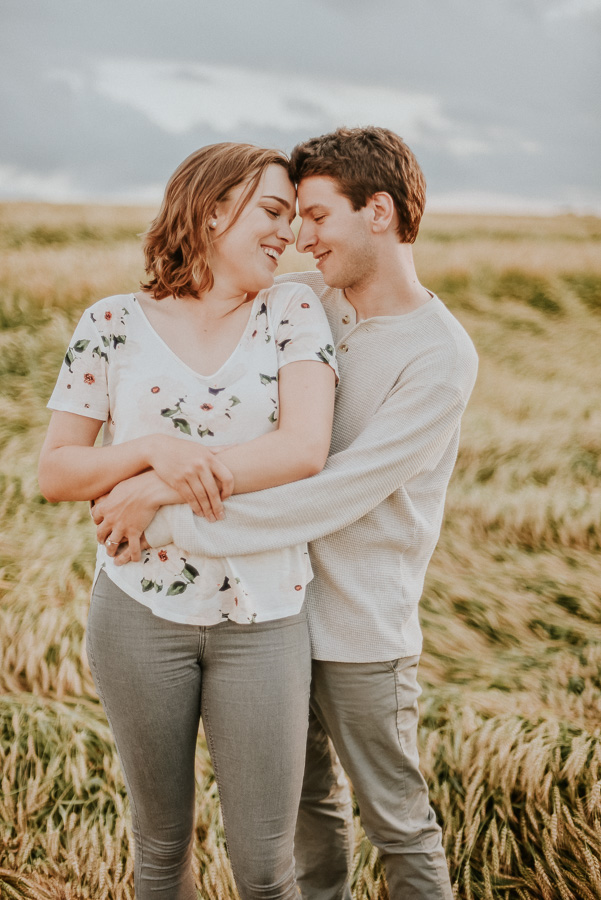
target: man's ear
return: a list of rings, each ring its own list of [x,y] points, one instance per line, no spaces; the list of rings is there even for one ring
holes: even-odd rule
[[[367,206],[369,210],[371,219],[372,229],[375,233],[381,233],[387,230],[394,218],[396,212],[393,199],[389,193],[381,191],[372,195],[367,202]]]

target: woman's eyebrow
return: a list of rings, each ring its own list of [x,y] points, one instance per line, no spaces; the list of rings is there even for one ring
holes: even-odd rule
[[[288,209],[292,208],[290,203],[286,200],[277,196],[273,195],[264,195],[262,199],[272,199],[278,202]]]

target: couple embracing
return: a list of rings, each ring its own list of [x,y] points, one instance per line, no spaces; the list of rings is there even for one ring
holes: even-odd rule
[[[204,147],[185,160],[169,180],[160,212],[145,235],[146,281],[139,292],[106,298],[85,311],[73,337],[49,405],[53,412],[40,463],[40,488],[50,500],[91,500],[100,544],[87,632],[89,663],[116,742],[130,800],[136,851],[135,882],[137,900],[193,900],[196,896],[191,867],[194,826],[194,756],[200,716],[215,770],[232,869],[241,900],[310,900],[349,900],[353,836],[352,803],[345,771],[352,781],[366,833],[382,855],[392,900],[450,900],[452,894],[441,839],[417,756],[417,670],[422,641],[417,611],[425,573],[439,534],[446,490],[457,453],[460,420],[474,383],[478,361],[470,339],[441,301],[419,283],[411,256],[425,202],[425,179],[411,150],[396,134],[382,128],[341,129],[297,145],[291,156],[239,143]],[[314,255],[317,271],[273,278],[279,257],[293,238],[297,196],[301,224],[296,248]],[[103,446],[93,446],[102,425]]]

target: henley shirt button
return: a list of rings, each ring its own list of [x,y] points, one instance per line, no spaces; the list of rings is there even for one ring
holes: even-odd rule
[[[342,321],[343,324],[349,324],[350,322],[350,316],[347,314],[343,316]]]
[[[349,350],[348,345],[344,344],[341,344],[338,349],[339,349],[339,352],[345,353]]]

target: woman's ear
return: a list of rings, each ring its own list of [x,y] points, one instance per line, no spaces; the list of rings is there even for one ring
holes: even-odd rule
[[[367,206],[371,215],[372,230],[376,233],[381,233],[387,230],[394,218],[396,212],[393,199],[389,193],[382,191],[372,195],[367,202]]]
[[[208,227],[212,230],[216,229],[218,222],[219,213],[218,212],[218,203],[216,203],[213,208],[209,217],[208,222]]]

